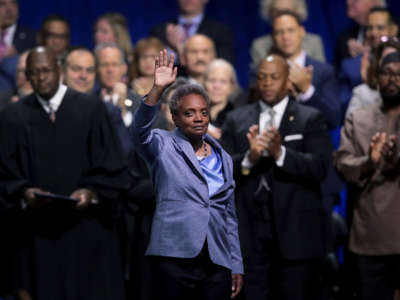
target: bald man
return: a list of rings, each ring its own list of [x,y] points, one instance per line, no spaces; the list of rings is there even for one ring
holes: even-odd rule
[[[326,252],[324,239],[325,221],[324,208],[321,195],[320,184],[326,174],[332,150],[327,124],[320,112],[311,107],[301,105],[289,96],[289,68],[285,59],[281,56],[271,55],[260,62],[257,74],[257,84],[261,97],[260,101],[242,107],[229,114],[223,128],[222,143],[224,147],[233,157],[239,222],[239,232],[243,251],[245,272],[245,300],[290,299],[319,299],[321,288],[318,281],[319,264]]]
[[[204,35],[200,34],[197,34],[187,39],[185,43],[183,53],[180,59],[182,64],[185,68],[188,78],[193,82],[202,84],[202,80],[203,74],[207,66],[211,61],[215,59],[216,55],[214,43],[211,39]]]
[[[55,54],[43,47],[37,47],[30,52],[27,59],[26,75],[32,86],[34,93],[5,108],[0,117],[0,138],[2,145],[0,152],[0,199],[6,202],[6,207],[23,209],[22,217],[17,224],[23,224],[21,233],[15,233],[23,239],[17,245],[23,245],[23,249],[18,249],[15,266],[20,266],[23,271],[12,278],[26,278],[26,281],[15,282],[14,286],[26,289],[28,294],[34,299],[48,300],[59,299],[71,300],[84,299],[123,299],[123,288],[118,243],[117,238],[114,233],[114,214],[119,191],[126,188],[127,180],[119,142],[108,116],[104,103],[89,95],[76,92],[60,84],[60,71]]]

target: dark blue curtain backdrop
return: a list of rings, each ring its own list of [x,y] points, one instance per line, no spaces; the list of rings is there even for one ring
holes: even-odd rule
[[[22,24],[38,30],[42,21],[48,14],[59,14],[67,18],[71,25],[72,44],[92,47],[92,26],[97,17],[106,12],[121,12],[128,18],[132,38],[134,42],[141,38],[146,37],[151,27],[159,23],[170,19],[177,15],[177,9],[176,0],[114,0],[110,1],[102,0],[20,0],[20,20]],[[233,30],[235,39],[236,67],[242,87],[247,85],[249,58],[249,49],[252,39],[270,32],[269,25],[259,17],[259,0],[209,0],[206,11],[208,15],[229,25]],[[332,59],[335,40],[344,29],[351,25],[351,21],[346,16],[346,0],[307,0],[309,11],[309,17],[305,24],[307,31],[319,34],[323,38],[326,55],[329,61]],[[395,15],[400,16],[400,0],[387,0],[389,7]]]

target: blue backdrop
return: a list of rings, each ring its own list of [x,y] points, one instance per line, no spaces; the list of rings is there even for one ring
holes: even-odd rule
[[[71,44],[76,45],[85,45],[92,48],[92,26],[98,16],[109,11],[122,13],[128,18],[131,35],[134,42],[148,35],[150,28],[159,23],[173,18],[177,13],[176,0],[114,0],[110,1],[100,0],[39,0],[35,1],[29,0],[20,0],[20,20],[22,24],[38,30],[42,21],[48,14],[59,14],[67,18],[71,25]],[[249,58],[249,49],[252,39],[265,34],[270,31],[268,24],[259,17],[259,0],[209,0],[206,13],[210,16],[227,24],[233,29],[235,40],[236,67],[242,87],[247,85]],[[322,36],[324,42],[327,59],[331,62],[336,37],[347,27],[351,25],[351,21],[346,16],[346,0],[307,0],[309,11],[309,17],[305,25],[306,29],[310,32],[316,33]],[[395,15],[400,16],[400,0],[387,0],[389,7]]]

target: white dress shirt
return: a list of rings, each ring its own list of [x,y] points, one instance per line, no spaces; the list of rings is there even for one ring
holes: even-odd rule
[[[13,43],[13,39],[16,31],[16,24],[14,24],[6,28],[6,33],[4,39],[5,43],[7,47],[8,48],[12,47]]]
[[[66,86],[62,84],[60,84],[58,89],[54,96],[48,100],[43,99],[40,95],[36,94],[38,100],[41,105],[48,115],[50,112],[50,107],[55,112],[56,112],[61,104],[67,90]]]
[[[275,111],[274,118],[274,127],[279,128],[285,111],[289,101],[289,97],[287,96],[277,104],[275,106],[271,107],[261,100],[259,103],[261,111],[259,119],[259,133],[270,128],[265,128],[266,124],[270,124],[270,115],[269,111],[273,109]],[[275,162],[278,167],[282,167],[284,163],[286,152],[285,146],[281,145],[281,154]],[[250,169],[254,166],[249,160],[248,157],[250,153],[250,150],[248,150],[241,164],[243,168]],[[269,156],[268,152],[264,152],[263,156]]]

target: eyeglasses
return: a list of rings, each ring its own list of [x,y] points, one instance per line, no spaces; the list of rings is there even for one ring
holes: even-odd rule
[[[45,38],[48,39],[46,38],[57,39],[65,39],[65,40],[69,38],[69,34],[66,33],[62,34],[51,32],[45,32]]]
[[[119,63],[113,62],[115,63],[100,63],[99,66],[101,68],[109,68],[109,67],[113,68],[117,68],[121,66],[122,64],[123,63]]]
[[[397,81],[400,81],[400,71],[396,72],[394,72],[391,70],[382,70],[378,73],[381,78],[386,79],[393,78]]]

